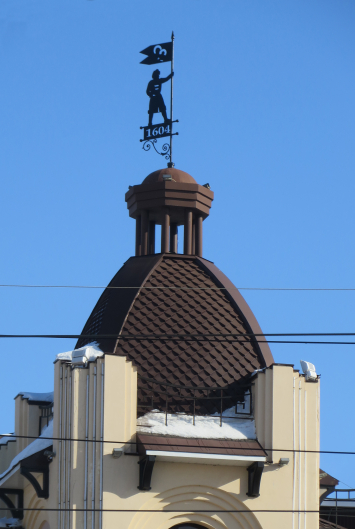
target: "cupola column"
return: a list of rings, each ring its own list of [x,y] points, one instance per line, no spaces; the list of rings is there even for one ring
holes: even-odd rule
[[[196,216],[195,225],[195,254],[198,256],[202,257],[202,253],[203,231],[203,219],[201,215]]]
[[[192,250],[192,255],[196,255],[196,220],[194,215],[193,214],[192,231],[192,244],[191,242]]]
[[[143,256],[148,254],[148,230],[149,226],[148,217],[148,211],[146,210],[142,210],[141,217],[141,255],[144,255]]]
[[[168,253],[169,251],[169,233],[170,221],[170,217],[169,213],[165,211],[166,212],[163,212],[162,224],[161,235],[161,253]]]
[[[137,256],[141,256],[141,217],[139,214],[136,219],[136,244],[135,255]]]
[[[153,221],[149,221],[149,227],[148,248],[148,252],[150,255],[155,254],[155,222]]]
[[[178,227],[177,223],[171,223],[170,228],[170,252],[173,253],[177,253],[178,251]]]
[[[190,209],[186,209],[185,212],[184,233],[184,254],[189,255],[193,254],[192,253],[192,229],[193,217],[192,210]]]

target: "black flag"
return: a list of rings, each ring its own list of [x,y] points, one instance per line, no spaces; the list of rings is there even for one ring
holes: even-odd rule
[[[141,61],[141,64],[145,64],[150,65],[158,63],[168,62],[172,60],[172,42],[162,44],[152,45],[146,48],[143,51],[139,52],[148,56],[145,59]]]

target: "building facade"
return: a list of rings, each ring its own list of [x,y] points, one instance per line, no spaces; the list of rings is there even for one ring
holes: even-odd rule
[[[213,196],[208,184],[200,185],[187,173],[169,168],[152,173],[139,185],[131,187],[126,195],[129,215],[136,220],[136,254],[125,263],[102,294],[87,321],[74,351],[58,355],[54,367],[54,394],[19,394],[16,398],[15,437],[0,439],[0,504],[13,524],[29,529],[82,528],[169,529],[173,527],[203,527],[213,529],[281,528],[319,529],[319,379],[302,374],[291,365],[276,364],[254,315],[236,288],[216,266],[202,257],[203,223],[209,214]],[[179,226],[184,231],[184,254],[177,254]],[[156,254],[155,225],[161,225],[161,251]]]

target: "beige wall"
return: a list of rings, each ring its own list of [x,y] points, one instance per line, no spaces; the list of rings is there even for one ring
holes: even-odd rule
[[[285,467],[277,468],[273,465],[267,467],[262,480],[261,492],[265,494],[265,499],[272,508],[295,510],[317,510],[319,506],[319,454],[293,453],[292,450],[319,450],[319,382],[309,382],[290,366],[275,365],[256,376],[254,389],[255,403],[255,414],[257,434],[262,446],[274,449],[268,452],[269,460],[277,463],[282,456],[290,459],[290,463]],[[305,528],[318,527],[318,514],[295,514],[278,515],[279,519],[284,519],[290,527]],[[269,487],[265,478],[268,472],[278,473],[284,477],[279,480],[274,476],[274,484]],[[268,515],[264,514],[259,516],[264,524]],[[287,452],[276,449],[291,449]]]
[[[0,445],[0,474],[2,474],[9,466],[11,462],[16,455],[17,454],[17,450],[16,441],[9,441],[5,444]]]
[[[233,505],[232,509],[269,510],[318,510],[319,486],[319,459],[317,454],[296,453],[295,458],[291,450],[319,450],[319,383],[305,382],[305,378],[290,366],[276,365],[255,377],[253,391],[257,436],[263,446],[268,449],[268,461],[262,477],[259,498],[247,497],[247,472],[245,467],[236,467],[157,462],[154,467],[151,492],[138,492],[138,457],[123,456],[118,460],[110,459],[110,450],[104,448],[107,460],[104,470],[105,483],[104,507],[110,509],[177,508],[176,501],[181,509],[213,509],[218,502],[224,505]],[[214,527],[255,527],[259,524],[266,528],[280,527],[318,529],[318,513],[303,514],[259,512],[255,514],[235,514],[226,523],[219,514],[219,521],[213,521],[217,517],[206,514],[192,516],[185,513],[185,518],[196,522],[197,518]],[[140,526],[150,528],[158,527],[158,520],[166,520],[167,528],[174,519],[178,524],[175,514],[160,514],[104,513],[104,527],[112,527],[119,517],[121,526],[131,529]],[[290,458],[289,465],[280,467],[278,463],[281,457]],[[111,372],[114,387],[115,358],[111,358]],[[110,394],[109,379],[104,393]],[[284,448],[290,452],[276,450]],[[124,440],[129,440],[127,433]]]
[[[33,404],[29,404],[27,399],[23,399],[19,394],[15,399],[15,436],[18,436],[16,441],[10,441],[5,445],[0,445],[0,474],[4,472],[9,466],[14,457],[31,443],[34,439],[38,437],[39,431],[39,419],[41,412],[38,405]]]
[[[59,440],[54,442],[54,449],[57,455],[50,467],[50,501],[56,508],[69,509],[99,508],[98,502],[100,483],[100,444],[88,440],[100,440],[101,422],[101,406],[103,402],[102,382],[104,373],[104,361],[99,359],[96,363],[90,363],[88,368],[80,368],[72,369],[70,365],[64,362],[55,363],[54,432],[54,437],[79,439],[79,441],[67,441]],[[89,526],[89,516],[91,528],[91,512],[85,515],[81,512],[76,513],[65,511],[61,513],[53,513],[50,517],[50,526],[60,528],[83,527],[85,519]]]
[[[30,436],[33,438],[19,438],[17,442],[17,454],[21,451],[33,441],[39,434],[39,422],[40,412],[39,405],[29,404],[27,399],[23,399],[19,394],[15,399],[15,435],[20,436]]]
[[[49,513],[45,510],[47,502],[46,500],[38,498],[32,485],[28,483],[28,481],[24,479],[25,488],[24,489],[24,503],[25,507],[29,508],[34,510],[25,511],[24,515],[23,524],[24,529],[38,529],[48,518]],[[42,485],[42,475],[36,475],[40,484]]]
[[[101,359],[89,364],[88,369],[73,368],[64,362],[56,362],[55,369],[54,437],[71,437],[81,441],[54,441],[54,449],[57,455],[50,467],[50,502],[63,509],[101,509],[103,498],[103,473],[111,471],[113,459],[111,454],[113,447],[122,447],[122,443],[94,443],[89,440],[134,440],[136,424],[137,396],[137,370],[123,357],[106,356],[105,360]],[[67,528],[72,527],[100,527],[101,513],[83,512],[51,514],[51,527]],[[124,451],[135,450],[135,446],[129,444]]]
[[[81,441],[54,441],[55,456],[50,466],[50,495],[48,500],[39,500],[29,484],[25,490],[25,506],[38,506],[42,508],[107,509],[133,511],[125,512],[84,513],[52,512],[27,513],[24,522],[25,529],[36,529],[48,522],[51,529],[113,529],[168,529],[178,523],[189,521],[214,529],[258,529],[263,528],[318,529],[318,514],[249,512],[255,510],[317,510],[319,494],[319,454],[293,453],[293,450],[319,450],[319,383],[309,382],[290,366],[275,365],[253,378],[253,403],[258,440],[268,451],[268,460],[263,473],[259,498],[251,498],[246,495],[248,474],[246,468],[238,466],[155,462],[150,491],[138,491],[139,470],[138,455],[123,455],[117,459],[112,457],[112,448],[122,448],[126,452],[135,450],[136,419],[137,401],[137,370],[124,357],[107,356],[89,364],[88,369],[74,368],[60,360],[55,364],[54,437],[73,437]],[[282,456],[291,459],[288,465],[281,467],[277,464]],[[244,511],[248,512],[198,513],[191,511]],[[103,438],[107,443],[93,443],[88,440]]]

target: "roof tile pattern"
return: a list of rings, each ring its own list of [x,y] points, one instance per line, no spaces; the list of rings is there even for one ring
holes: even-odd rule
[[[200,268],[195,259],[183,259],[168,257],[161,261],[145,283],[143,287],[158,287],[140,289],[121,331],[122,334],[195,334],[248,333],[247,329],[243,321],[223,291],[217,288],[210,276]],[[119,340],[114,353],[126,356],[137,366],[141,375],[160,381],[189,386],[226,386],[241,379],[262,366],[257,350],[251,341],[246,342],[244,337],[244,344],[232,340],[200,341],[179,339],[173,340]]]
[[[219,288],[223,285],[202,259],[192,256],[165,254],[130,258],[117,273],[101,296],[86,323],[75,348],[81,347],[92,341],[96,335],[99,346],[106,353],[126,356],[138,369],[139,378],[138,385],[139,415],[147,411],[148,395],[151,408],[167,409],[167,390],[169,394],[169,411],[183,411],[189,413],[213,413],[230,407],[242,399],[244,388],[240,388],[240,381],[253,371],[266,366],[266,361],[257,343],[242,336],[239,342],[229,338],[210,338],[203,340],[191,339],[190,334],[203,334],[250,333],[250,327],[237,302],[230,298],[227,292]],[[124,339],[128,335],[154,334],[154,339]],[[183,386],[183,388],[168,388],[158,382]],[[167,334],[177,334],[176,339],[163,337]],[[205,391],[187,388],[208,387]],[[229,388],[223,392],[212,388]],[[140,377],[145,377],[155,382],[149,382]],[[155,337],[160,334],[164,335],[159,340]],[[192,397],[198,398],[200,402],[194,402]],[[221,393],[226,400],[221,403]]]

